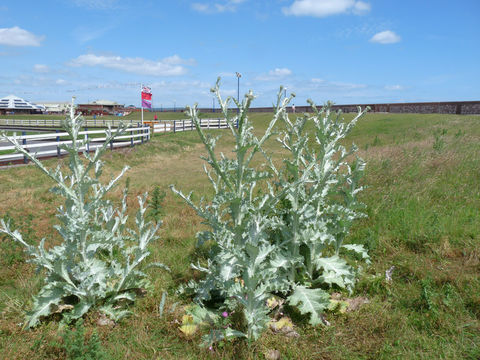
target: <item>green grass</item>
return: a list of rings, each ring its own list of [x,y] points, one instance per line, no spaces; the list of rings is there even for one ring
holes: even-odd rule
[[[290,312],[300,338],[289,338],[266,331],[249,356],[230,343],[212,352],[199,348],[200,338],[185,339],[177,329],[186,299],[178,298],[174,290],[181,284],[198,275],[190,270],[189,263],[199,256],[194,247],[195,234],[202,226],[198,217],[167,189],[170,183],[185,191],[194,190],[195,200],[211,192],[199,159],[203,149],[195,132],[156,135],[149,144],[106,153],[105,179],[127,164],[133,168],[127,173],[131,186],[129,206],[133,216],[135,196],[158,186],[167,192],[163,208],[165,213],[159,239],[151,248],[151,261],[161,261],[171,267],[172,273],[149,269],[155,288],[132,307],[134,315],[113,328],[96,326],[96,314],[92,313],[84,320],[88,338],[96,328],[108,359],[204,359],[263,358],[268,349],[278,349],[284,359],[480,359],[480,116],[397,114],[368,114],[358,125],[345,143],[356,142],[367,165],[364,183],[367,187],[360,197],[367,205],[368,218],[358,222],[348,240],[365,244],[372,257],[372,264],[366,267],[352,296],[365,296],[371,301],[357,311],[345,314],[326,314],[332,326],[312,328],[300,315]],[[24,331],[18,326],[31,302],[31,296],[38,291],[41,278],[25,260],[22,249],[10,240],[0,237],[0,359],[62,359],[66,354],[57,344],[63,342],[55,321],[50,321],[31,331]],[[52,184],[31,165],[0,172],[0,216],[9,216],[32,244],[45,236],[49,245],[59,240],[51,226],[56,222],[54,215],[60,201],[47,191]],[[232,142],[227,130],[212,130],[213,134],[222,135],[218,147],[228,156]],[[168,312],[160,319],[158,308],[163,291],[168,292],[167,311],[176,301],[181,302],[173,313]],[[266,126],[271,114],[252,114],[259,134]],[[266,145],[277,161],[281,161],[282,152],[273,140]],[[395,265],[392,283],[385,282],[385,271]],[[112,196],[120,200],[121,189],[116,189]],[[46,161],[52,168],[58,160]]]
[[[159,120],[176,120],[187,119],[183,111],[169,112],[156,112],[144,111],[144,120],[153,120],[156,114]],[[56,119],[61,120],[65,119],[65,115],[54,115],[32,114],[34,115],[26,114],[19,114],[17,115],[0,115],[0,119],[12,119],[33,120],[38,119],[45,120]],[[128,120],[126,121],[135,120],[141,123],[141,112],[135,111],[126,116],[122,117],[115,116],[111,115],[103,116],[97,116],[97,120],[99,123],[103,120]],[[201,114],[201,118],[217,118],[224,117],[218,112],[214,113],[209,113]],[[86,119],[92,120],[94,116],[85,116]]]

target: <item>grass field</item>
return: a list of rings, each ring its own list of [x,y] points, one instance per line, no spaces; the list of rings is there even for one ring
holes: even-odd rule
[[[174,120],[185,119],[186,117],[183,111],[169,112],[156,112],[144,111],[144,120],[153,120],[156,114],[159,120]],[[0,115],[0,119],[21,119],[25,120],[46,119],[55,119],[60,120],[65,118],[65,115],[48,115],[38,114],[34,115],[24,114],[20,114],[16,115]],[[110,115],[101,117],[97,115],[97,119],[99,122],[104,119],[109,120],[113,119],[116,120],[127,120],[125,121],[136,120],[141,121],[141,112],[133,112],[126,116],[121,117]],[[212,118],[221,117],[219,112],[214,113],[206,113],[201,117],[207,117]],[[85,119],[93,119],[93,116],[86,116]]]
[[[132,307],[134,315],[113,327],[96,325],[96,314],[92,313],[85,319],[87,336],[97,329],[107,359],[231,359],[245,357],[262,359],[270,349],[279,349],[282,359],[480,359],[480,116],[397,114],[367,114],[346,141],[358,144],[360,155],[368,162],[364,183],[368,187],[360,197],[367,206],[368,217],[354,227],[351,239],[367,246],[373,263],[366,267],[353,296],[365,296],[370,300],[357,311],[344,314],[326,314],[331,326],[311,328],[305,318],[292,314],[299,337],[291,338],[266,331],[256,344],[251,354],[238,353],[238,349],[230,343],[213,352],[199,347],[200,338],[184,339],[177,326],[182,314],[182,305],[160,318],[158,308],[163,291],[168,293],[166,309],[171,309],[174,302],[188,303],[175,294],[176,287],[195,276],[188,265],[199,255],[195,249],[195,234],[201,227],[200,221],[193,211],[169,191],[168,184],[184,191],[194,190],[196,199],[210,191],[199,157],[203,150],[196,132],[156,135],[148,145],[106,153],[105,179],[127,164],[132,168],[127,174],[131,185],[129,208],[132,214],[136,209],[136,196],[159,186],[167,192],[160,238],[151,248],[151,261],[160,261],[171,267],[171,272],[149,269],[155,288]],[[0,237],[0,359],[65,359],[57,322],[50,321],[31,331],[23,331],[19,325],[41,283],[41,279],[32,265],[26,263],[22,248],[8,239]],[[52,228],[59,200],[48,190],[53,184],[31,165],[0,171],[0,216],[11,220],[32,244],[44,236],[50,246],[59,240]],[[227,131],[211,131],[223,135],[217,146],[228,155],[232,142]],[[259,132],[265,128],[270,114],[253,114],[252,118]],[[277,161],[281,161],[282,153],[273,140],[267,147]],[[385,271],[395,265],[391,282],[385,281]],[[111,195],[117,200],[121,198],[121,189],[117,188]],[[58,163],[56,159],[45,161],[51,168]]]

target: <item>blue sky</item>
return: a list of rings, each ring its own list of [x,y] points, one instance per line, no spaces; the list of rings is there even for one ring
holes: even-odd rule
[[[236,72],[241,73],[240,94],[252,89],[257,96],[254,106],[271,106],[280,85],[297,94],[295,105],[303,105],[309,97],[319,104],[331,100],[339,104],[426,101],[480,100],[480,0],[401,0],[194,0],[157,1],[105,0],[1,0],[0,11],[0,97],[13,94],[32,101],[68,101],[74,94],[79,102],[107,99],[126,104],[140,105],[140,83],[152,86],[154,107],[173,107],[198,102],[200,106],[212,106],[212,96],[209,91],[218,76],[222,76],[222,88],[225,95],[237,96]]]

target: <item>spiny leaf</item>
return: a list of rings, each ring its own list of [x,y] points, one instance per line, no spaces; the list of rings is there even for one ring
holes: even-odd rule
[[[290,305],[296,306],[302,314],[310,314],[310,324],[315,325],[322,323],[321,318],[322,312],[330,305],[329,295],[327,292],[321,289],[309,289],[303,286],[297,286],[294,291],[292,295],[288,299]]]

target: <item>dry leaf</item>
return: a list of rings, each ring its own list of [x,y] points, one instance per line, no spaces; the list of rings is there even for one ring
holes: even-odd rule
[[[279,351],[275,349],[270,349],[272,350],[268,350],[264,355],[266,360],[279,360],[281,355]]]

